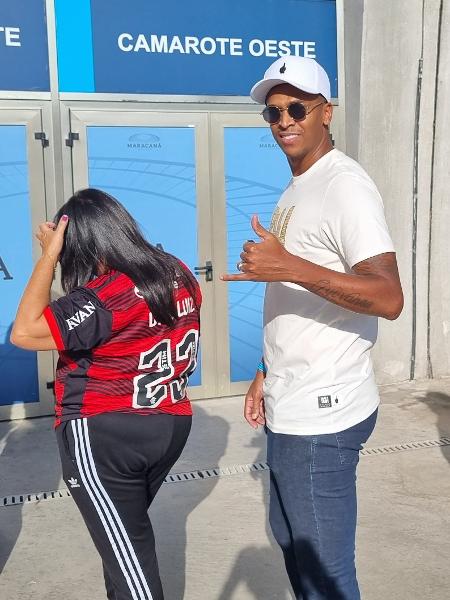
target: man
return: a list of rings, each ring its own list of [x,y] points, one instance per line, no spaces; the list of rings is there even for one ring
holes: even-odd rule
[[[360,596],[355,570],[356,490],[356,469],[362,444],[366,442],[375,424],[379,399],[369,354],[377,335],[377,317],[396,319],[403,308],[403,298],[393,245],[386,225],[381,198],[374,184],[360,165],[332,146],[329,131],[332,114],[329,80],[323,68],[315,60],[287,55],[274,62],[251,91],[253,100],[266,105],[262,114],[270,125],[273,136],[287,157],[293,176],[274,213],[269,232],[260,225],[256,216],[252,217],[252,227],[261,240],[245,242],[238,267],[240,274],[222,276],[227,281],[267,281],[264,311],[264,357],[245,399],[245,417],[252,427],[266,426],[271,481],[269,518],[273,533],[283,552],[287,570],[296,598],[306,600],[358,600]]]

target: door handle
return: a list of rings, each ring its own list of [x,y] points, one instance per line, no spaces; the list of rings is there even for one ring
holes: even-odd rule
[[[196,267],[194,269],[195,274],[205,274],[205,280],[208,282],[213,281],[213,266],[211,261],[206,261],[204,266]]]

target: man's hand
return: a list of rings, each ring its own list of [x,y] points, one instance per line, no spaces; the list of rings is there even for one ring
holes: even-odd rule
[[[275,235],[266,230],[259,222],[258,218],[255,214],[251,219],[251,224],[254,231],[262,241],[258,243],[249,240],[243,246],[243,251],[240,256],[241,260],[237,265],[242,274],[231,275],[227,274],[220,276],[223,281],[260,281],[264,282],[275,281],[289,281],[292,274],[290,267],[293,259],[298,261],[299,259],[286,251]]]
[[[403,296],[394,252],[382,253],[355,264],[349,273],[336,271],[311,262],[286,250],[274,235],[261,226],[256,215],[252,219],[252,227],[261,240],[258,244],[250,240],[245,243],[238,268],[242,274],[234,275],[221,275],[223,281],[234,281],[289,282],[300,286],[338,306],[357,313],[366,314],[393,320],[399,316],[403,307]]]
[[[259,425],[265,425],[265,415],[263,393],[263,388],[264,374],[260,371],[258,371],[245,397],[244,416],[248,423],[255,429],[257,429]]]

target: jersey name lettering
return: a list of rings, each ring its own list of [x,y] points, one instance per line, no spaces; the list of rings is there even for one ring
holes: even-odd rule
[[[86,305],[83,306],[83,309],[81,309],[68,319],[66,321],[68,325],[69,331],[73,329],[79,325],[94,312],[96,308],[92,302],[93,301],[89,301]]]
[[[156,320],[151,312],[149,312],[149,326],[150,328],[161,325],[161,323]]]
[[[185,316],[195,311],[194,301],[192,297],[188,297],[176,302],[177,308],[177,313],[179,317]],[[149,312],[149,328],[162,325],[156,320],[151,312]]]
[[[191,313],[195,310],[193,298],[189,297],[184,299],[180,302],[181,301],[177,301],[177,309],[178,315],[179,317],[187,315]]]

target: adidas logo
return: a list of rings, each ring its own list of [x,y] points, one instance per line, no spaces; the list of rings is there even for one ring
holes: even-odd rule
[[[69,479],[68,482],[71,488],[75,488],[80,487],[80,484],[79,484],[77,479],[73,477]]]

